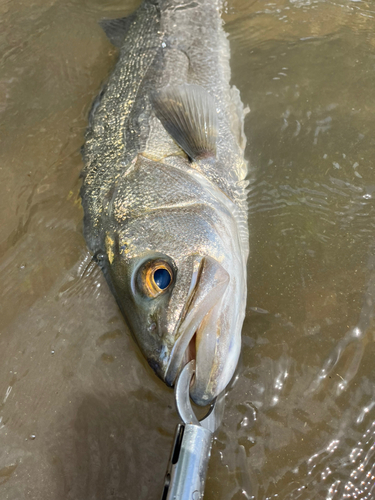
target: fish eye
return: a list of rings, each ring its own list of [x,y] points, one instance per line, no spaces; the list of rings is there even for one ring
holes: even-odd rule
[[[171,276],[169,272],[166,268],[159,268],[154,271],[154,273],[153,278],[155,283],[161,290],[165,290],[169,285],[171,281]]]
[[[168,262],[157,260],[159,261],[150,261],[145,264],[141,272],[141,289],[148,297],[154,298],[167,290],[170,286],[173,280],[173,272],[171,267]]]

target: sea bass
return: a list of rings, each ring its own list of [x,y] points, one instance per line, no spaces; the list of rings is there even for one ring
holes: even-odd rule
[[[248,254],[248,237],[246,191],[247,164],[244,159],[243,107],[237,89],[230,86],[229,46],[220,15],[221,2],[217,0],[146,0],[131,17],[101,21],[101,25],[112,43],[119,49],[119,59],[109,79],[92,106],[83,151],[84,166],[81,195],[84,212],[84,234],[88,245],[102,269],[133,336],[150,365],[159,377],[172,387],[186,361],[196,359],[195,377],[190,390],[191,397],[199,406],[208,404],[226,387],[236,368],[241,346],[241,330],[245,314],[246,294],[246,265]]]

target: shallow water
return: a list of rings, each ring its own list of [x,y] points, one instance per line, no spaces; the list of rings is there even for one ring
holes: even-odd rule
[[[231,43],[233,78],[251,112],[246,116],[247,156],[252,165],[249,214],[251,255],[249,262],[249,294],[243,341],[243,353],[238,375],[228,395],[223,424],[214,443],[205,498],[221,500],[260,499],[375,499],[375,396],[373,303],[375,299],[374,181],[375,131],[375,3],[360,1],[279,0],[274,2],[233,0],[226,7],[224,18]],[[13,1],[0,3],[0,174],[2,190],[0,240],[1,291],[0,348],[0,499],[14,500],[159,499],[176,419],[173,395],[151,372],[126,333],[124,322],[100,272],[91,263],[82,234],[82,211],[79,200],[80,149],[90,104],[115,62],[116,54],[96,23],[103,17],[118,17],[130,13],[138,2],[85,0],[59,2],[52,0]]]

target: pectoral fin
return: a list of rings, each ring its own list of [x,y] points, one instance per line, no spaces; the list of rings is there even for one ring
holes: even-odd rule
[[[99,22],[99,24],[102,28],[110,41],[113,45],[119,48],[122,46],[126,33],[131,25],[133,19],[133,15],[129,17],[127,17],[112,19],[104,19]]]
[[[166,130],[177,143],[186,153],[193,160],[198,160],[202,158],[216,156],[216,151],[217,129],[218,129],[216,108],[214,99],[207,91],[198,85],[186,85],[166,87],[154,96],[153,102],[155,113]]]

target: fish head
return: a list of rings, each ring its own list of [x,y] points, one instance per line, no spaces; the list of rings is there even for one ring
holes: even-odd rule
[[[214,207],[196,200],[191,203],[153,209],[147,208],[131,214],[123,225],[117,226],[106,236],[106,251],[108,259],[107,279],[133,336],[152,369],[168,386],[173,386],[180,371],[190,359],[196,359],[196,371],[190,390],[191,399],[199,405],[207,405],[226,387],[236,368],[240,350],[240,335],[244,313],[245,281],[244,271],[235,249],[238,238],[229,234],[237,226],[230,220],[223,220]],[[224,242],[223,233],[227,238]]]

